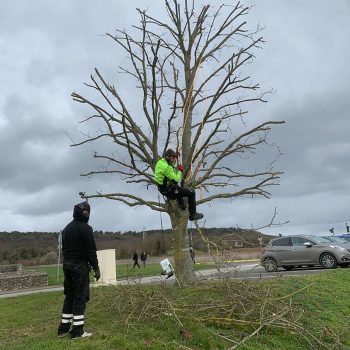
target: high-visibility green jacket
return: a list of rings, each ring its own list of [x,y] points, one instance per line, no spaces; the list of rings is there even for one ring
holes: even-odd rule
[[[178,170],[176,170],[174,166],[170,165],[164,158],[161,158],[156,164],[154,173],[155,175],[155,180],[158,185],[165,185],[169,184],[170,181],[180,182],[181,180],[182,172]],[[165,177],[166,178],[166,182],[164,182]]]

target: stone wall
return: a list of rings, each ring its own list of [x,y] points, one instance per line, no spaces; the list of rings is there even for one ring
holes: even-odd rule
[[[10,273],[23,271],[23,265],[21,264],[15,264],[11,265],[0,265],[0,274],[5,273]]]
[[[23,271],[23,267],[19,264],[20,265],[6,265],[0,266],[0,293],[4,292],[35,288],[39,287],[43,287],[48,285],[48,277],[47,273],[43,272],[29,272]]]

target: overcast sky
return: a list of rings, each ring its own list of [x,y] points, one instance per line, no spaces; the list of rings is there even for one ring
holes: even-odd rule
[[[71,91],[85,92],[83,83],[87,81],[95,66],[113,80],[125,55],[103,34],[128,27],[137,21],[136,7],[147,8],[156,15],[163,15],[163,0],[102,1],[78,0],[45,1],[41,0],[0,1],[0,230],[39,231],[59,231],[70,221],[73,205],[79,201],[78,191],[93,193],[99,190],[119,191],[124,185],[118,177],[104,177],[87,180],[79,176],[80,172],[94,169],[93,146],[70,148],[70,143],[81,138],[82,125],[78,122],[86,116],[86,110],[70,98]],[[280,185],[272,190],[272,198],[267,200],[243,199],[226,202],[215,202],[199,209],[206,215],[206,227],[257,227],[268,223],[276,206],[279,213],[277,221],[291,221],[288,225],[262,230],[267,233],[294,234],[298,233],[327,234],[330,227],[334,227],[337,234],[345,232],[345,222],[350,221],[349,195],[350,181],[350,125],[349,66],[350,2],[346,0],[329,1],[325,0],[258,0],[248,20],[253,28],[258,22],[266,27],[263,33],[266,43],[251,68],[251,76],[265,88],[272,88],[276,91],[261,108],[252,110],[267,120],[286,120],[285,126],[275,128],[271,135],[271,142],[278,144],[283,154],[277,165],[284,173]],[[141,207],[132,209],[109,200],[92,200],[91,224],[95,230],[120,231],[160,228],[160,214]],[[169,221],[163,213],[164,226],[169,227]],[[212,4],[218,4],[217,0],[207,0]]]

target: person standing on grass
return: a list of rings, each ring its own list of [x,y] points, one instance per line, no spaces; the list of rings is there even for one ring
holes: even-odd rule
[[[133,255],[133,259],[134,263],[133,268],[137,267],[135,266],[137,265],[140,269],[140,266],[138,262],[138,255],[136,251],[135,251]]]
[[[63,265],[64,279],[64,293],[65,297],[62,312],[62,319],[58,329],[58,336],[70,335],[73,338],[85,338],[90,337],[93,333],[84,332],[84,313],[86,304],[89,300],[89,274],[91,267],[94,271],[94,276],[97,281],[100,277],[100,273],[96,251],[96,247],[92,227],[88,224],[90,213],[90,206],[87,202],[83,202],[74,206],[73,221],[66,226],[62,232]]]
[[[146,266],[147,255],[146,254],[144,250],[141,254],[140,258],[143,264],[144,269]]]

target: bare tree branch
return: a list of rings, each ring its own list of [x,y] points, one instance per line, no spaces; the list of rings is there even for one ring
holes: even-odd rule
[[[152,172],[158,160],[168,148],[175,148],[181,151],[181,161],[184,168],[182,186],[205,189],[207,197],[199,200],[198,205],[218,199],[230,199],[242,196],[270,196],[269,188],[278,184],[282,172],[275,170],[272,162],[269,167],[251,172],[238,169],[234,158],[239,157],[243,160],[267,143],[269,130],[284,121],[269,121],[245,124],[245,120],[248,116],[248,106],[254,103],[264,103],[270,91],[263,91],[247,72],[247,65],[255,59],[255,54],[264,42],[260,34],[260,27],[250,31],[246,19],[250,9],[239,2],[232,6],[220,5],[214,11],[209,4],[198,7],[194,0],[165,0],[165,19],[158,19],[145,10],[137,9],[140,21],[129,30],[118,30],[113,34],[105,34],[127,55],[128,63],[121,66],[119,73],[135,82],[134,99],[129,101],[124,97],[120,86],[109,82],[96,67],[87,86],[94,95],[87,97],[72,92],[73,100],[88,106],[93,110],[93,115],[83,119],[82,123],[97,122],[103,125],[95,134],[85,133],[84,138],[71,146],[77,146],[109,139],[114,151],[94,155],[104,164],[97,169],[85,172],[82,176],[90,176],[106,174],[117,174],[128,184],[150,185],[155,184]],[[118,201],[132,207],[143,205],[160,212],[165,211],[170,215],[179,259],[177,276],[181,276],[186,262],[186,231],[188,216],[171,201],[162,204],[142,198],[140,194],[118,193],[105,194],[101,192],[86,198],[105,198]],[[113,152],[124,155],[122,159],[114,157]],[[188,275],[194,275],[193,269],[187,268]],[[156,188],[152,186],[153,195],[157,195]],[[133,186],[130,192],[137,191]]]
[[[156,211],[165,211],[164,209],[165,205],[164,204],[152,201],[147,201],[142,198],[130,194],[124,193],[111,193],[105,194],[97,192],[97,194],[95,195],[88,195],[83,197],[87,199],[96,198],[105,198],[107,199],[119,201],[131,207],[142,205],[145,205]]]

